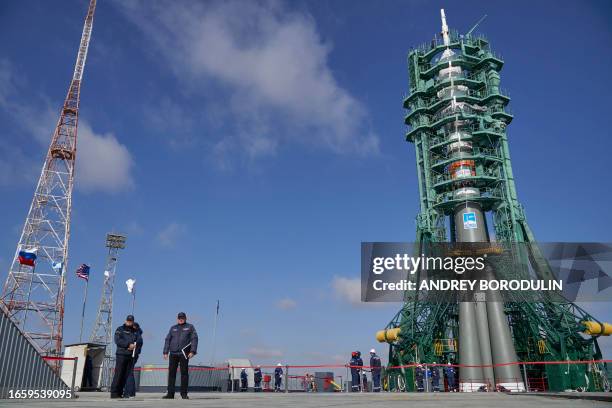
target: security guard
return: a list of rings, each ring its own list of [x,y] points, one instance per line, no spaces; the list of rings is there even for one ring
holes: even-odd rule
[[[127,378],[124,392],[123,396],[132,398],[136,396],[135,387],[134,368],[136,364],[142,349],[143,343],[142,334],[143,332],[138,323],[134,321],[133,326],[139,336],[139,340],[137,342],[133,360]]]
[[[274,391],[276,392],[280,392],[281,390],[283,372],[281,363],[278,363],[276,368],[275,369],[274,374],[275,380]]]
[[[116,345],[116,353],[115,370],[111,386],[111,398],[119,398],[123,397],[123,393],[128,375],[133,363],[133,355],[140,337],[137,331],[133,328],[134,318],[131,314],[126,317],[125,323],[117,328],[114,335],[114,341]]]
[[[261,387],[262,375],[261,366],[259,365],[258,364],[254,370],[254,392],[259,392],[263,389]]]
[[[186,322],[186,313],[180,312],[177,317],[177,324],[171,327],[166,337],[163,352],[164,359],[169,359],[168,386],[167,394],[162,398],[167,399],[173,399],[175,392],[176,373],[179,365],[181,373],[181,387],[180,391],[182,399],[188,399],[188,361],[197,353],[198,337],[196,330],[194,326]]]
[[[370,364],[372,376],[373,388],[373,392],[381,392],[381,382],[380,384],[381,376],[381,360],[379,356],[377,356],[375,349],[371,349],[370,352],[371,357],[370,360]]]
[[[360,356],[362,354],[358,351],[354,351],[356,352],[352,352],[352,357],[349,363],[351,374],[351,386],[352,392],[356,392],[360,391],[361,387],[361,381],[360,374],[362,365],[363,367],[363,362]]]

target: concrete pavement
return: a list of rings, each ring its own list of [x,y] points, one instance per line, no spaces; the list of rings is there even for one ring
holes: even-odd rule
[[[322,393],[316,394],[294,393],[289,394],[279,393],[192,393],[189,400],[161,400],[162,394],[140,393],[135,400],[110,400],[108,393],[80,393],[79,398],[67,400],[0,400],[0,406],[17,407],[31,407],[68,408],[77,407],[98,408],[114,407],[118,408],[189,407],[216,407],[220,408],[241,407],[263,408],[276,407],[298,408],[331,407],[337,408],[346,407],[368,407],[378,405],[389,407],[399,407],[438,408],[442,406],[450,408],[507,408],[514,407],[527,408],[531,407],[544,408],[549,407],[553,408],[612,407],[612,402],[580,399],[571,399],[531,394],[513,395],[498,393],[407,393]]]

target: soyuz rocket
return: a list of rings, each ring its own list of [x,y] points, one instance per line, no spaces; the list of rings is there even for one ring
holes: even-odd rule
[[[462,366],[459,371],[459,382],[461,391],[467,392],[476,391],[483,386],[488,388],[500,386],[513,391],[524,391],[525,388],[518,365],[500,365],[518,361],[503,304],[494,291],[473,293],[474,299],[459,302],[459,362]],[[469,198],[481,195],[479,189],[468,182],[458,183],[453,192],[454,198],[465,200],[454,209],[455,242],[490,242],[485,216],[481,206]],[[447,48],[442,54],[439,62],[448,62],[448,67],[440,70],[437,79],[450,79],[449,86],[438,91],[438,98],[450,98],[450,102],[440,110],[446,113],[467,109],[480,110],[485,108],[457,101],[455,96],[464,95],[468,90],[466,86],[453,84],[453,77],[461,75],[461,67],[452,65],[455,53],[450,47],[449,29],[447,25],[445,13],[442,8],[441,12],[443,41]],[[457,160],[451,163],[448,170],[452,179],[460,179],[466,176],[475,175],[475,165],[473,160],[464,160],[463,157],[472,156],[472,143],[467,141],[470,130],[469,123],[461,120],[454,120],[446,125],[446,131],[451,141],[448,151],[449,158]]]

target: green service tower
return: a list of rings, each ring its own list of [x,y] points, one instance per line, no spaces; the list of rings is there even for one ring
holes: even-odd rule
[[[517,197],[509,152],[506,129],[513,118],[507,108],[510,99],[500,88],[500,72],[504,62],[493,53],[485,37],[472,35],[474,28],[464,35],[449,31],[443,9],[441,10],[442,24],[441,41],[437,36],[431,43],[412,50],[408,55],[410,94],[403,102],[408,112],[404,121],[410,128],[405,138],[415,146],[420,198],[420,213],[417,218],[417,244],[421,247],[438,242],[491,242],[489,226],[499,244],[524,244],[525,259],[544,276],[548,265],[537,246]],[[415,364],[459,364],[458,390],[464,392],[505,390],[519,392],[531,389],[563,391],[567,389],[602,390],[608,387],[604,364],[595,362],[588,364],[541,364],[545,362],[599,360],[601,355],[596,336],[611,334],[612,326],[597,321],[576,305],[561,298],[549,301],[533,302],[524,301],[510,302],[491,301],[491,294],[477,293],[468,301],[432,303],[407,294],[404,305],[385,329],[376,334],[378,341],[390,343],[388,387],[395,390],[416,390]],[[393,369],[398,366],[408,366],[413,368]],[[534,362],[522,366],[516,362]]]

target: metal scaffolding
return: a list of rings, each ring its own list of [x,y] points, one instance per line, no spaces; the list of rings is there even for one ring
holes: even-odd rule
[[[506,129],[513,117],[508,108],[510,97],[500,89],[500,72],[504,63],[492,50],[486,37],[449,31],[442,11],[442,38],[412,50],[408,57],[410,93],[404,100],[405,122],[409,129],[405,138],[415,146],[421,212],[417,216],[416,240],[421,248],[431,243],[442,242],[489,241],[487,224],[492,224],[496,240],[503,244],[525,243],[529,253],[524,257],[539,274],[546,275],[550,272],[526,220],[523,208],[518,200],[512,170]],[[601,353],[595,336],[586,336],[583,322],[595,319],[575,304],[557,299],[541,302],[518,301],[505,303],[497,311],[486,301],[485,312],[480,313],[477,306],[461,303],[432,303],[421,301],[418,294],[406,294],[404,305],[387,326],[382,340],[390,343],[389,365],[394,366],[416,363],[450,362],[471,365],[474,355],[482,356],[478,362],[484,367],[496,362],[495,348],[500,342],[507,346],[504,336],[511,336],[502,359],[517,359],[522,362],[601,359]],[[515,370],[511,382],[518,392],[531,378],[546,378],[549,389],[561,391],[567,389],[603,390],[605,368],[602,363],[579,365],[526,365],[522,373]],[[477,349],[466,350],[471,337],[478,336],[483,315],[490,326],[503,327],[504,334],[488,340],[492,354],[487,356]],[[457,225],[466,208],[485,226],[481,237],[463,237]],[[415,390],[415,369],[390,370],[390,388]],[[486,388],[490,390],[509,383],[509,378],[500,379],[496,365],[495,373],[480,369],[478,379],[493,380]],[[465,320],[473,321],[466,329]],[[471,331],[465,339],[465,330]]]

